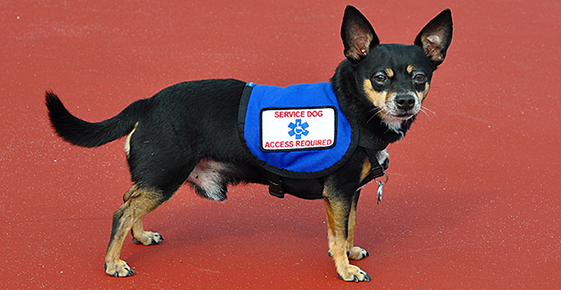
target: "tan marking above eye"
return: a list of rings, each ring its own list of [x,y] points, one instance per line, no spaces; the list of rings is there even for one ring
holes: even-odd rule
[[[411,74],[415,69],[416,68],[412,65],[408,65],[406,69],[409,74]]]
[[[385,70],[386,73],[389,78],[392,78],[394,75],[394,71],[391,69],[389,68]]]

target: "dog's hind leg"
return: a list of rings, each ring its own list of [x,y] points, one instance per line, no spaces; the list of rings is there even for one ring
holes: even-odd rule
[[[123,243],[129,230],[132,230],[135,239],[145,245],[156,244],[163,240],[160,234],[144,231],[142,227],[142,217],[155,209],[160,205],[167,200],[164,196],[163,192],[153,189],[140,188],[135,184],[124,196],[125,203],[114,212],[111,236],[105,259],[105,269],[107,274],[116,277],[125,277],[134,274],[134,271],[128,266],[126,262],[120,259],[120,255]]]
[[[132,228],[131,233],[133,237],[133,242],[136,244],[142,244],[147,246],[150,245],[155,245],[159,243],[164,240],[163,236],[158,233],[148,231],[144,231],[142,218],[138,218],[134,223]],[[125,203],[130,199],[132,194],[136,191],[136,186],[133,186],[123,197],[123,200]]]

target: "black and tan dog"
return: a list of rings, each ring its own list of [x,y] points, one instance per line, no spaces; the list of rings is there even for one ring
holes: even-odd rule
[[[239,109],[246,82],[231,79],[195,81],[180,83],[165,89],[150,98],[134,102],[113,118],[97,123],[89,123],[70,114],[55,94],[47,92],[46,101],[50,119],[57,134],[72,144],[88,147],[97,147],[127,135],[125,149],[133,185],[124,196],[124,204],[114,212],[112,231],[105,259],[106,273],[116,277],[130,276],[135,272],[120,257],[122,245],[129,229],[136,244],[153,245],[164,240],[160,234],[144,230],[142,218],[172,197],[179,187],[189,181],[201,197],[220,201],[226,199],[227,185],[246,182],[276,185],[276,193],[289,193],[303,198],[324,200],[327,214],[329,253],[333,257],[339,276],[346,281],[370,281],[369,275],[357,267],[349,264],[349,260],[359,260],[369,256],[367,251],[354,245],[355,214],[361,186],[372,177],[372,169],[381,167],[387,157],[385,146],[404,137],[428,92],[433,72],[444,60],[452,35],[451,10],[444,10],[424,27],[416,38],[413,45],[381,44],[370,23],[356,8],[349,5],[345,11],[341,33],[346,59],[341,62],[330,82],[342,111],[353,126],[352,139],[359,144],[348,152],[346,159],[327,175],[310,178],[292,178],[280,177],[281,184],[272,182],[270,175],[250,152],[239,134]]]

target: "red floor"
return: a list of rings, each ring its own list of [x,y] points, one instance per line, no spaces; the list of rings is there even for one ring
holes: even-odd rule
[[[13,0],[0,2],[0,134],[4,141],[0,156],[0,220],[1,225],[0,280],[7,289],[67,288],[80,289],[268,289],[373,289],[553,289],[561,287],[561,219],[559,127],[561,106],[559,98],[561,30],[561,1],[400,1],[357,1],[353,3],[369,17],[383,42],[411,42],[423,25],[445,7],[452,8],[456,32],[446,61],[438,70],[426,105],[429,110],[420,116],[405,140],[389,147],[392,161],[383,203],[376,206],[374,185],[366,188],[359,206],[356,243],[370,251],[370,257],[356,263],[373,277],[370,283],[346,284],[338,279],[327,249],[324,202],[271,198],[263,186],[238,186],[231,189],[228,200],[222,204],[200,199],[189,188],[182,188],[171,201],[145,219],[146,227],[162,233],[167,240],[155,247],[137,246],[127,239],[121,256],[136,270],[135,276],[116,280],[103,272],[104,254],[109,237],[112,212],[121,204],[121,195],[131,186],[123,153],[123,139],[95,150],[75,147],[61,141],[50,130],[43,102],[44,90],[53,89],[73,113],[94,122],[114,115],[135,99],[147,97],[169,85],[185,80],[230,77],[261,83],[281,85],[328,80],[343,57],[339,31],[345,1],[271,1],[153,1],[21,1]]]

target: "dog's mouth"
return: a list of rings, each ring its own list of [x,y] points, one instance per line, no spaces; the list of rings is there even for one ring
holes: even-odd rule
[[[388,105],[384,110],[387,116],[394,120],[398,121],[404,121],[409,119],[415,116],[420,110],[420,104],[416,103],[418,104],[415,105],[410,108],[399,108],[399,106],[394,104]]]
[[[402,113],[404,114],[391,115],[390,113],[391,117],[393,117],[395,119],[403,120],[407,120],[413,117],[416,114],[410,113]]]
[[[390,121],[405,121],[415,116],[416,114],[411,112],[405,113],[398,113],[388,112],[384,110],[384,114],[383,114],[385,118],[383,119],[387,119]]]

